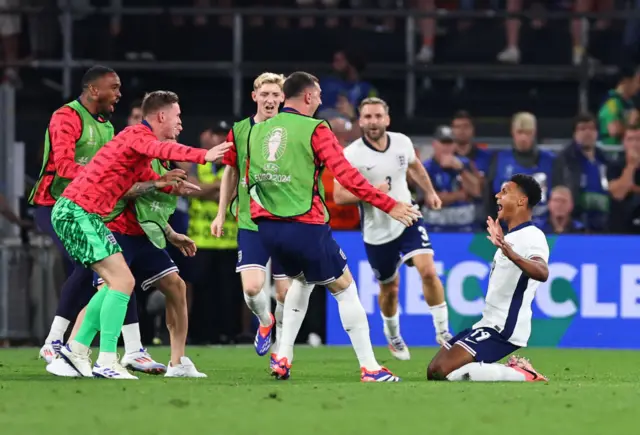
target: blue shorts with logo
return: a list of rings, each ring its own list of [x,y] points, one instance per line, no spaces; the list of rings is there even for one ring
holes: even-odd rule
[[[449,349],[454,345],[459,345],[474,357],[475,362],[493,363],[501,360],[521,348],[509,342],[498,332],[495,329],[487,327],[480,327],[473,329],[469,328],[464,330],[451,339],[448,343],[445,343],[444,348]]]
[[[146,236],[133,236],[120,234],[114,232],[113,234],[116,240],[122,249],[122,253],[128,266],[131,270],[137,285],[145,291],[152,287],[155,282],[164,277],[174,272],[178,272],[178,268],[165,250],[159,249],[152,244]],[[98,275],[94,273],[94,285],[97,286],[104,282]]]
[[[417,255],[424,254],[433,254],[433,249],[427,233],[424,221],[420,219],[410,227],[406,228],[400,236],[389,242],[378,245],[373,245],[365,243],[365,249],[368,260],[375,275],[379,282],[384,284],[394,280],[401,265]]]
[[[272,257],[264,246],[258,232],[245,229],[238,229],[238,260],[236,270],[238,273],[244,270],[259,269],[265,271],[269,259],[271,259],[271,272],[274,280],[288,279],[288,278],[277,259]]]
[[[347,266],[346,256],[332,237],[331,228],[327,225],[318,225],[295,222],[270,220],[264,219],[258,223],[260,238],[264,247],[273,259],[277,260],[288,277],[305,279],[309,284],[325,285],[334,281],[342,275]]]

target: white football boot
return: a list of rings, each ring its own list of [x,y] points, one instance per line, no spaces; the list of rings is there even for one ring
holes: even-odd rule
[[[121,360],[121,365],[126,368],[131,370],[155,375],[164,374],[167,370],[166,366],[155,361],[147,351],[146,349],[142,348],[139,351],[125,354]]]
[[[192,361],[188,357],[184,356],[180,358],[180,364],[174,366],[169,362],[165,376],[165,377],[169,377],[198,378],[206,378],[207,375],[198,371]]]
[[[410,360],[410,353],[408,347],[401,336],[392,337],[385,332],[385,336],[387,340],[389,349],[391,353],[396,359],[405,361]]]
[[[60,348],[59,356],[64,360],[83,377],[93,377],[91,366],[91,361],[90,357],[91,351],[92,350],[88,349],[84,352],[78,351],[72,351],[70,345],[68,344]]]

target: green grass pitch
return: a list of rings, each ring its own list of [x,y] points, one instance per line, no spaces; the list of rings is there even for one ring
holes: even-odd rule
[[[353,350],[340,347],[298,348],[290,381],[276,381],[268,376],[268,359],[257,357],[252,348],[192,348],[188,352],[199,369],[210,376],[206,379],[171,379],[142,375],[139,381],[120,381],[56,378],[44,371],[44,363],[36,359],[38,349],[0,349],[0,435],[44,434],[87,435],[91,434],[158,435],[163,434],[280,435],[331,434],[393,435],[416,434],[529,434],[544,435],[627,434],[638,433],[638,413],[640,409],[640,353],[627,351],[528,349],[521,353],[530,358],[537,369],[550,378],[550,383],[468,383],[428,382],[425,378],[426,365],[437,350],[432,348],[412,348],[412,361],[395,361],[384,347],[375,350],[379,360],[404,379],[400,384],[361,384]],[[159,361],[168,361],[168,348],[152,348],[152,355]]]

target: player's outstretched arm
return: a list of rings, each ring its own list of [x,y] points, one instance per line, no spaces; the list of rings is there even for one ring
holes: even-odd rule
[[[321,124],[314,132],[311,143],[316,155],[334,175],[336,180],[359,199],[372,205],[388,214],[405,225],[410,226],[421,216],[418,210],[409,204],[397,202],[387,194],[373,187],[359,171],[351,165],[344,156],[341,148],[335,136],[327,126]]]
[[[160,176],[152,170],[147,171],[142,176],[148,180],[135,183],[123,197],[125,199],[132,199],[138,197],[156,190],[166,190],[168,194],[173,190],[173,186],[182,181],[186,180],[187,174],[182,169],[176,169],[166,173],[162,176]]]
[[[189,147],[181,144],[153,139],[146,138],[132,142],[131,147],[141,154],[149,157],[180,162],[189,162],[201,164],[221,159],[225,152],[231,145],[226,142],[209,150],[198,148]]]

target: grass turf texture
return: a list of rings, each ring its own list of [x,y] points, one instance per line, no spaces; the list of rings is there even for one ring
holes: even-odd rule
[[[298,348],[290,381],[276,381],[267,375],[268,358],[258,358],[252,348],[192,348],[188,351],[199,370],[208,374],[208,379],[168,379],[141,374],[139,381],[120,381],[56,378],[45,371],[43,362],[36,359],[37,349],[0,349],[0,434],[102,434],[127,433],[139,435],[152,434],[278,434],[364,434],[497,434],[509,431],[518,435],[636,433],[640,393],[639,382],[640,352],[540,349],[527,349],[521,354],[531,358],[535,367],[550,378],[550,383],[469,383],[427,382],[424,369],[436,350],[412,348],[412,361],[395,361],[384,348],[376,349],[377,358],[404,379],[400,384],[361,384],[355,356],[350,348]],[[154,359],[168,361],[168,348],[151,348]]]

